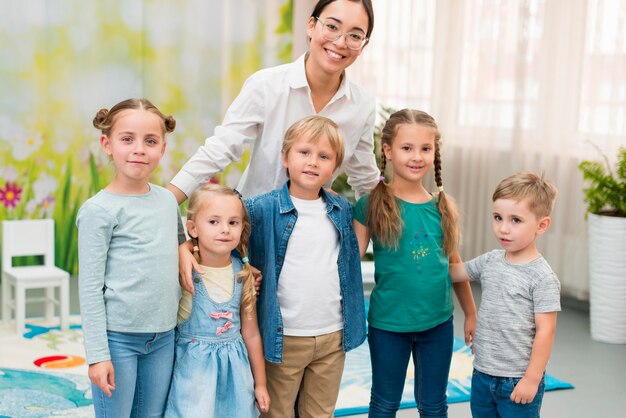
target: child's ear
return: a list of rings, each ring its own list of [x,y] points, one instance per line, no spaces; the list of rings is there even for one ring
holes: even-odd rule
[[[100,141],[102,148],[108,156],[111,156],[112,154],[111,144],[109,139],[108,136],[103,134],[100,138]]]
[[[190,220],[187,220],[186,223],[187,233],[188,231],[189,236],[193,238],[197,238],[198,236],[195,225],[194,221]]]
[[[288,168],[287,160],[287,156],[285,152],[286,151],[281,151],[281,155],[282,163],[284,168]]]
[[[537,230],[537,235],[541,235],[547,231],[551,223],[551,219],[549,216],[545,216],[547,217],[542,218],[539,222]]]
[[[382,144],[382,148],[384,155],[385,153],[385,158],[389,161],[391,161],[391,147],[387,144]]]

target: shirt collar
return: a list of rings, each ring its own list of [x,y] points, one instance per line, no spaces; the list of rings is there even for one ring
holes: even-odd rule
[[[289,193],[289,181],[287,181],[280,190],[278,195],[279,203],[279,209],[281,214],[288,213],[296,209]],[[326,204],[326,208],[328,214],[334,209],[340,209],[341,207],[336,196],[322,188],[320,194],[322,198]]]
[[[293,63],[289,76],[289,86],[294,89],[305,88],[305,87],[310,89],[306,76],[305,67],[305,60],[307,52],[296,59]],[[342,74],[342,79],[339,87],[332,100],[336,100],[344,96],[350,101],[351,95],[350,84],[348,83],[346,70],[344,70]]]

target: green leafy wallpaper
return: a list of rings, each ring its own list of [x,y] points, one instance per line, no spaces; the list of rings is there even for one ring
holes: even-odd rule
[[[39,1],[9,1],[0,17],[0,192],[0,219],[54,218],[56,225],[56,264],[72,273],[76,272],[76,213],[83,201],[107,184],[112,175],[112,168],[99,148],[99,133],[92,125],[92,119],[98,109],[111,106],[128,97],[147,97],[164,112],[173,115],[177,121],[177,130],[168,136],[168,148],[153,181],[158,184],[166,184],[221,120],[225,111],[247,77],[258,69],[290,61],[292,45],[292,0],[125,0],[89,1],[71,0]],[[234,185],[247,163],[247,155],[241,162],[232,165],[215,180]]]

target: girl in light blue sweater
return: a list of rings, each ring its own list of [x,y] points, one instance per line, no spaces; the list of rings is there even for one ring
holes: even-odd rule
[[[99,141],[115,168],[115,177],[106,187],[83,204],[77,216],[79,260],[79,295],[85,346],[96,416],[162,416],[171,378],[174,355],[174,334],[179,296],[178,274],[177,229],[178,207],[174,196],[164,188],[149,183],[148,179],[157,167],[166,147],[165,134],[174,130],[176,120],[163,114],[146,99],[129,99],[119,103],[109,110],[101,108],[92,122],[102,133]]]

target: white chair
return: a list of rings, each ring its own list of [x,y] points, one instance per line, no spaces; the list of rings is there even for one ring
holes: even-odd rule
[[[50,219],[41,220],[19,220],[2,222],[2,308],[3,320],[6,325],[11,320],[11,311],[15,312],[16,329],[18,334],[23,334],[25,325],[25,308],[27,302],[46,302],[46,318],[51,320],[54,315],[54,305],[58,305],[61,329],[69,329],[69,273],[55,266],[54,229],[54,221]],[[14,267],[12,258],[22,256],[44,256],[44,264],[35,266]],[[26,289],[45,288],[45,298],[26,298]],[[55,286],[60,288],[59,299],[55,299]],[[12,298],[12,287],[16,297]]]

